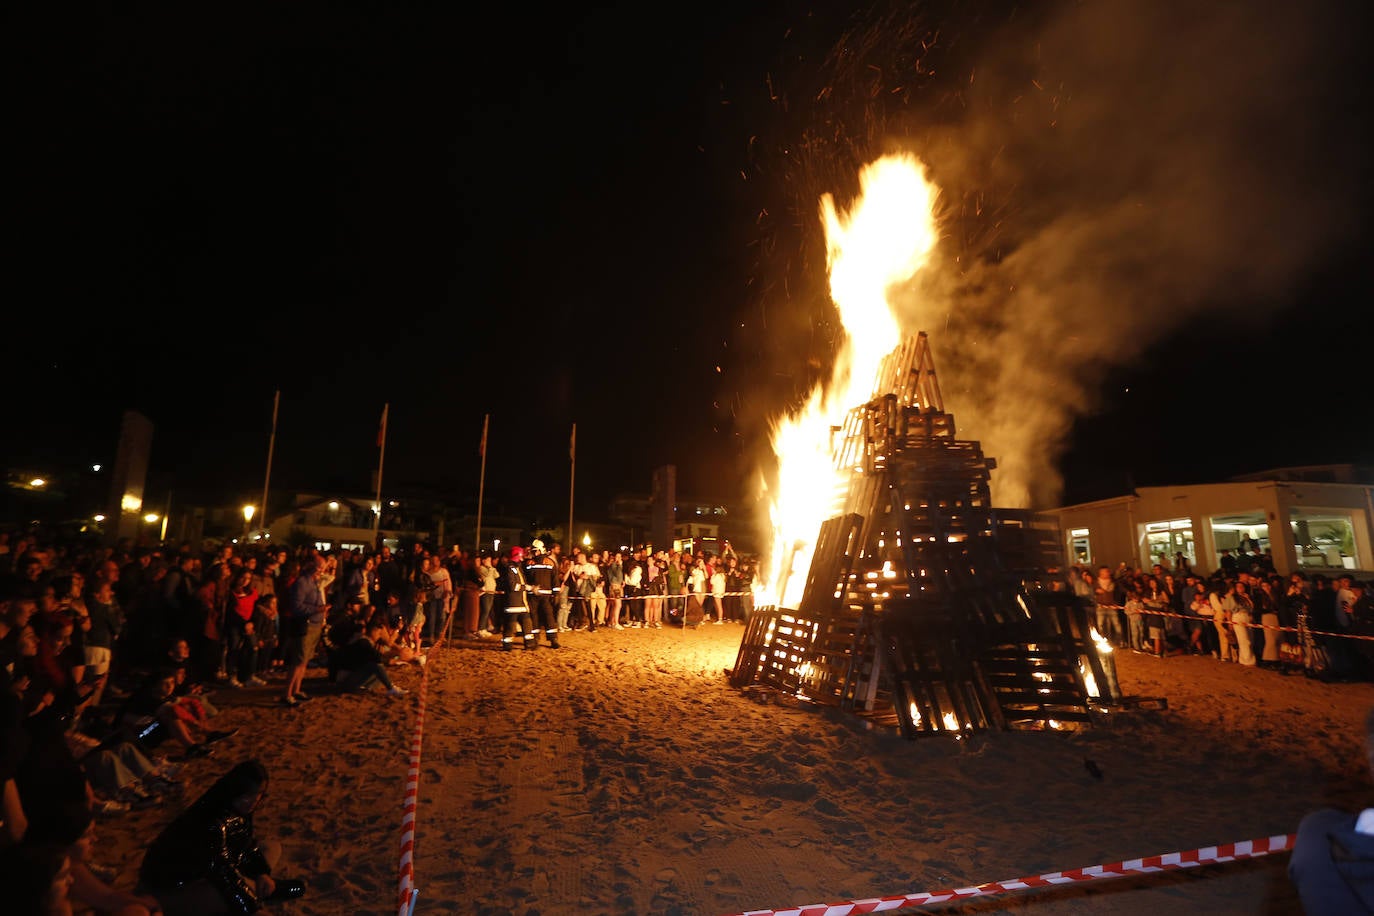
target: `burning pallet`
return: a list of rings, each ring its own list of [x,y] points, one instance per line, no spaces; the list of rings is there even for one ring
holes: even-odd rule
[[[843,472],[842,510],[820,526],[799,608],[759,607],[751,616],[729,681],[736,687],[758,684],[898,727],[905,737],[1008,729],[1088,726],[1096,708],[1120,701],[1111,657],[1100,652],[1086,609],[1072,594],[1025,587],[1025,570],[1050,562],[1044,552],[1058,546],[1026,513],[997,512],[991,505],[989,479],[996,462],[984,456],[978,442],[958,439],[953,417],[944,409],[926,334],[920,333],[884,359],[872,400],[848,411],[834,465]]]

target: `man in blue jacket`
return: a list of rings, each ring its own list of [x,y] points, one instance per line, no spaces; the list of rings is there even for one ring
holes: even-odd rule
[[[1300,824],[1289,866],[1289,875],[1297,889],[1305,912],[1311,916],[1331,916],[1374,913],[1374,808],[1367,808],[1359,813],[1324,807],[1305,816]],[[1365,749],[1370,768],[1374,773],[1374,709],[1366,717]]]

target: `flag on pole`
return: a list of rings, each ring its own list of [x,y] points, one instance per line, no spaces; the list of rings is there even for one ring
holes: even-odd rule
[[[575,460],[576,438],[576,425],[575,422],[572,426],[570,441],[570,450],[569,452],[571,460]]]
[[[387,430],[387,420],[389,407],[389,403],[384,406],[381,416],[377,440],[377,447],[381,448],[384,444]]]
[[[479,456],[484,458],[486,454],[488,429],[489,415],[484,416],[484,421],[481,439],[479,449]]]

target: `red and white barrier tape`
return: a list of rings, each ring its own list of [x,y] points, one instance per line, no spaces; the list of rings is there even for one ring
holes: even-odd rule
[[[941,903],[952,900],[1090,880],[1122,877],[1258,857],[1291,849],[1295,840],[1295,834],[1288,834],[1082,868],[1000,881],[965,888],[779,909],[751,910],[731,916],[844,916],[894,910],[904,907]]]
[[[1145,609],[1139,613],[1143,616],[1149,615],[1212,624],[1216,622],[1214,617],[1180,613],[1173,611],[1165,611]],[[1374,641],[1374,636],[1349,633],[1314,630],[1309,628],[1305,631],[1311,636],[1328,636],[1353,640]],[[1255,621],[1240,624],[1250,629],[1265,630],[1293,633],[1303,633],[1303,628],[1268,624]],[[1125,607],[1121,605],[1102,605],[1101,607],[1124,611]],[[1225,626],[1230,627],[1236,625],[1237,621],[1229,620],[1224,622]]]
[[[428,673],[427,665],[422,670],[408,772],[404,797],[399,872],[398,903],[398,916],[409,916],[413,913],[418,892],[414,886],[414,872],[413,863],[415,843],[415,827]]]

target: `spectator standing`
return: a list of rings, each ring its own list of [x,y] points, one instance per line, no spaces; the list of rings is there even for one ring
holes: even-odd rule
[[[1263,648],[1260,654],[1259,666],[1270,669],[1277,669],[1281,667],[1281,636],[1278,611],[1282,582],[1277,576],[1259,579],[1259,589],[1252,596],[1255,603],[1255,616],[1262,628],[1252,631],[1257,639],[1262,639]]]
[[[287,707],[293,707],[302,701],[310,698],[303,689],[306,670],[315,653],[322,631],[328,608],[318,584],[318,577],[325,569],[325,560],[317,554],[303,566],[300,574],[291,585],[289,592],[290,606],[286,618],[289,634],[286,642],[285,659],[288,674],[282,701]]]
[[[84,655],[88,673],[98,678],[92,700],[92,706],[99,706],[107,684],[115,647],[124,628],[124,615],[115,597],[113,585],[108,581],[100,581],[94,588],[87,603],[89,615],[89,628],[85,635]]]
[[[578,589],[583,601],[586,624],[589,632],[594,632],[598,626],[604,626],[606,622],[606,610],[607,600],[605,596],[604,583],[600,563],[601,554],[595,550],[587,558],[578,571]]]
[[[573,600],[576,595],[577,584],[575,572],[576,564],[574,558],[566,556],[561,556],[556,558],[558,564],[557,573],[558,593],[557,616],[557,628],[560,633],[571,629],[570,622]]]
[[[1213,619],[1218,641],[1219,659],[1224,662],[1237,661],[1231,617],[1235,606],[1234,597],[1234,582],[1229,580],[1213,578],[1209,586],[1208,596],[1213,612]]]
[[[710,594],[714,611],[713,625],[722,625],[725,621],[725,598],[727,590],[727,575],[718,557],[713,564],[708,564],[708,571]]]
[[[230,579],[233,569],[226,563],[215,564],[203,579],[197,591],[197,610],[201,617],[198,623],[193,655],[197,662],[200,675],[206,679],[227,680],[226,657],[227,648],[224,636],[224,620],[230,595]]]
[[[478,635],[484,638],[493,636],[493,613],[498,587],[498,571],[490,554],[483,553],[478,559],[474,569],[480,587]]]
[[[1166,655],[1166,614],[1170,613],[1169,595],[1164,589],[1158,577],[1150,576],[1146,581],[1146,591],[1141,597],[1144,614],[1143,618],[1145,643],[1148,651],[1161,658]]]
[[[226,604],[226,612],[224,616],[224,636],[226,644],[226,666],[229,676],[229,682],[232,687],[265,685],[266,681],[257,676],[257,657],[259,649],[254,613],[260,597],[254,585],[252,571],[246,568],[241,568],[233,573],[230,594]]]
[[[665,581],[665,610],[670,623],[675,620],[681,622],[685,599],[685,576],[682,568],[680,555],[674,552],[668,555],[663,573]]]
[[[454,590],[451,575],[438,556],[430,555],[425,560],[425,570],[429,577],[431,586],[427,603],[426,616],[431,645],[435,644],[445,635],[450,609],[454,599]]]
[[[268,676],[280,672],[282,664],[280,649],[280,621],[278,597],[274,594],[260,596],[254,608],[252,620],[258,644],[256,676],[261,680],[265,680]]]
[[[708,577],[706,565],[704,558],[698,557],[693,560],[686,581],[687,599],[682,625],[694,627],[699,626],[704,617]]]
[[[388,607],[387,596],[391,594],[403,595],[405,578],[400,565],[393,555],[390,547],[383,545],[380,550],[376,565],[376,594],[371,603],[379,607]]]
[[[1097,629],[1100,635],[1114,646],[1120,648],[1125,647],[1127,643],[1123,630],[1120,612],[1123,594],[1119,585],[1113,578],[1109,566],[1099,566],[1096,580],[1092,584],[1092,598],[1095,609]]]
[[[1126,589],[1126,594],[1124,604],[1124,612],[1127,623],[1127,643],[1132,650],[1138,652],[1143,650],[1145,642],[1144,615],[1144,605],[1138,590],[1134,585],[1128,585]]]
[[[645,606],[643,600],[645,581],[645,572],[642,549],[636,548],[623,563],[624,581],[624,602],[628,619],[628,626],[632,628],[643,628]]]
[[[1235,583],[1232,593],[1233,607],[1231,617],[1237,652],[1237,659],[1240,664],[1251,667],[1255,666],[1257,662],[1251,641],[1251,631],[1250,626],[1254,618],[1254,605],[1249,595],[1248,585],[1242,580]]]
[[[620,630],[625,628],[621,622],[624,591],[624,553],[618,550],[607,554],[608,560],[601,566],[607,600],[607,623],[613,629]]]

